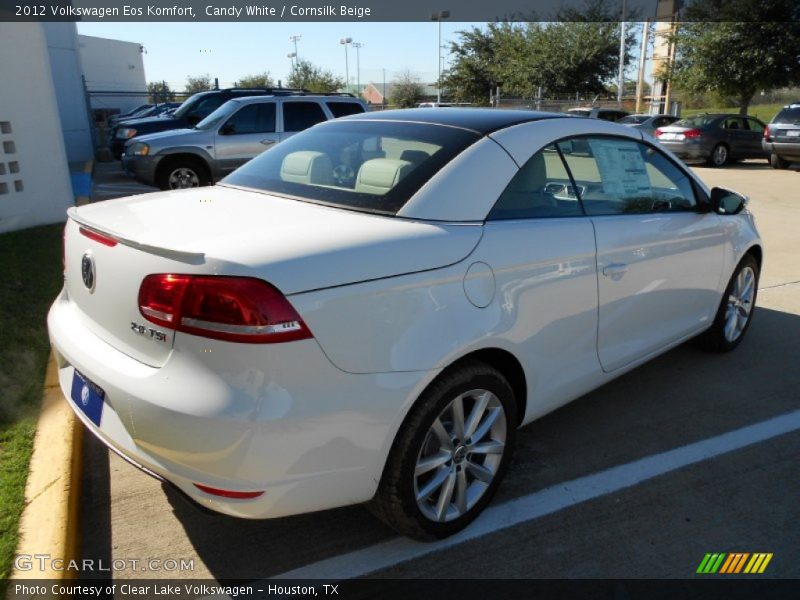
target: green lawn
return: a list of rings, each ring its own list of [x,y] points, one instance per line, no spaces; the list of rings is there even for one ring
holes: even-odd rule
[[[773,104],[751,105],[748,111],[749,115],[758,118],[765,123],[769,123],[777,113],[784,105],[782,102]],[[681,110],[681,116],[686,117],[702,112],[709,113],[729,113],[738,114],[739,110],[738,107],[706,107],[708,108],[686,109]]]
[[[0,370],[0,581],[9,575],[16,546],[18,524],[24,501],[24,490],[49,348],[46,326],[46,313],[62,284],[62,237],[63,225],[58,224],[0,235]]]

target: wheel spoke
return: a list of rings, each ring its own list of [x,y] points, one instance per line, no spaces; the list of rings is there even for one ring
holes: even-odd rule
[[[463,396],[459,396],[454,399],[451,405],[451,410],[453,421],[453,434],[456,439],[460,440],[464,440],[464,417]]]
[[[485,437],[498,417],[501,413],[501,408],[495,408],[487,412],[489,413],[472,436],[472,442],[476,443]]]
[[[464,434],[464,441],[469,440],[475,432],[483,416],[492,396],[490,392],[486,391],[477,397],[466,424]]]
[[[440,488],[445,481],[449,478],[452,470],[448,467],[440,467],[439,471],[428,482],[417,494],[417,501],[425,500],[431,496],[436,490]]]
[[[467,509],[467,479],[465,470],[461,469],[457,473],[455,496],[455,503],[460,514],[464,514]]]
[[[493,440],[480,443],[469,448],[469,452],[472,454],[502,454],[504,449],[504,444]]]
[[[419,460],[415,468],[415,478],[445,464],[451,457],[451,453],[440,451],[438,454]]]
[[[467,468],[472,475],[477,479],[488,484],[492,481],[493,477],[493,473],[489,469],[482,465],[480,465],[471,461],[466,461]]]
[[[724,334],[726,339],[730,342],[734,341],[736,336],[735,335],[736,325],[738,318],[734,312],[728,316],[726,320],[726,324],[724,328]]]
[[[450,451],[454,449],[451,437],[439,418],[437,416],[432,425],[431,430],[435,435],[439,441],[442,449]]]
[[[443,485],[437,502],[436,509],[437,520],[444,521],[453,496],[456,480],[456,474],[454,470],[451,470],[445,480]]]

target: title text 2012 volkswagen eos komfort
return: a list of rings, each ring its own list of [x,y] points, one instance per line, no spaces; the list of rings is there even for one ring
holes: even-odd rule
[[[723,189],[709,190],[677,160],[637,130],[601,121],[535,112],[470,109],[422,109],[356,116],[321,124],[265,152],[214,187],[151,194],[71,209],[65,233],[65,287],[49,313],[50,336],[58,357],[62,390],[87,427],[114,450],[215,511],[250,518],[276,517],[363,502],[399,532],[418,538],[444,537],[467,525],[489,502],[510,460],[517,428],[696,335],[710,350],[729,351],[742,340],[752,317],[762,256],[761,243],[743,197]]]

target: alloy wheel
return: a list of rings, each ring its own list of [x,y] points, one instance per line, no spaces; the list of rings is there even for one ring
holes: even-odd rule
[[[728,155],[728,151],[726,146],[720,144],[714,149],[713,154],[713,161],[715,165],[720,166],[724,165],[727,161]]]
[[[196,172],[192,169],[185,167],[180,167],[173,170],[170,174],[168,180],[170,189],[177,189],[194,188],[200,186],[200,181]]]
[[[733,342],[741,336],[750,318],[752,312],[756,278],[754,270],[750,266],[746,266],[738,273],[728,299],[725,317],[724,335],[728,342]]]
[[[418,508],[427,519],[438,522],[452,521],[467,513],[482,497],[495,477],[501,464],[507,438],[507,420],[503,406],[496,394],[484,389],[475,389],[459,395],[449,403],[434,420],[424,440],[416,461],[414,476],[414,492]]]

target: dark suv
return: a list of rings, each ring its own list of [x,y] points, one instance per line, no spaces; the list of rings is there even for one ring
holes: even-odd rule
[[[800,162],[800,102],[787,105],[776,115],[765,129],[762,141],[762,147],[769,155],[770,164],[777,169],[786,169],[791,162]]]
[[[191,128],[229,100],[249,96],[306,94],[311,92],[303,89],[281,88],[265,88],[261,89],[239,88],[228,88],[230,89],[212,90],[198,93],[191,96],[169,117],[154,117],[129,120],[112,129],[110,137],[110,148],[115,158],[121,158],[126,143],[131,139],[142,135],[177,129]]]

